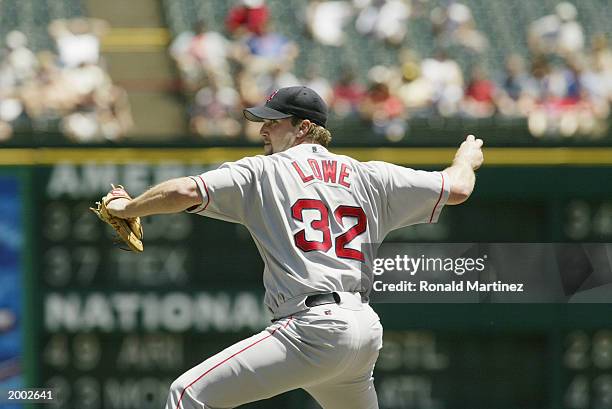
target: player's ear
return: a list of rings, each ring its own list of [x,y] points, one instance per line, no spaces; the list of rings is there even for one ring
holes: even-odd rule
[[[306,119],[302,120],[299,126],[299,137],[302,138],[306,137],[309,131],[312,124],[310,120]]]

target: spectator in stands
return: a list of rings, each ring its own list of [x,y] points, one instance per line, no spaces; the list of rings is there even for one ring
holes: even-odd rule
[[[112,82],[108,74],[98,65],[91,63],[84,63],[77,67],[73,68],[64,69],[63,73],[68,86],[79,102],[76,103],[81,105],[81,101],[88,101],[92,99],[94,93],[99,90],[112,85]]]
[[[415,53],[410,50],[404,50],[401,54],[401,83],[397,90],[397,95],[403,102],[406,107],[408,116],[411,117],[424,117],[433,115],[434,85],[429,79],[421,75],[421,63],[418,59]]]
[[[502,81],[502,89],[506,94],[510,98],[514,101],[516,101],[527,91],[534,86],[533,82],[533,78],[529,76],[525,70],[523,58],[519,54],[514,54],[507,57],[505,63],[505,77]]]
[[[68,113],[70,109],[75,103],[74,94],[69,84],[66,76],[58,64],[56,55],[49,51],[44,51],[39,54],[39,59],[40,67],[35,78],[31,81],[27,82],[21,89],[21,97],[29,117],[33,122],[35,128],[41,127],[45,130],[45,124],[56,120],[60,118],[62,114]]]
[[[278,62],[285,61],[292,62],[298,54],[298,50],[296,45],[282,34],[274,31],[272,25],[268,24],[263,28],[261,33],[249,37],[246,42],[249,51],[252,56],[259,58],[271,60],[275,60]]]
[[[567,56],[581,52],[584,47],[584,31],[580,23],[576,20],[577,16],[577,11],[574,5],[568,2],[560,2],[555,9],[555,14],[548,15],[535,20],[529,27],[527,35],[529,47],[532,53],[545,55],[556,54],[563,56]]]
[[[590,57],[591,67],[583,74],[582,79],[583,84],[588,93],[593,109],[598,120],[595,125],[592,133],[596,135],[605,135],[608,131],[610,124],[609,118],[612,102],[612,51],[608,46],[606,34],[598,33],[593,38],[591,44]]]
[[[475,65],[472,69],[470,79],[465,91],[465,95],[462,107],[463,113],[469,117],[476,118],[487,118],[493,116],[495,112],[495,98],[496,88],[494,83],[488,78],[488,74],[483,67],[479,65]]]
[[[196,33],[200,32],[201,30],[202,23],[198,21],[194,25],[192,30],[182,32],[173,39],[168,50],[169,54],[174,61],[179,71],[181,81],[183,90],[189,92],[196,89],[200,82],[200,76],[201,72],[195,58],[192,57],[189,52],[192,41]]]
[[[345,40],[344,26],[353,14],[353,9],[348,1],[333,1],[311,0],[306,9],[306,26],[309,33],[315,40],[324,45],[339,47],[343,45]]]
[[[606,35],[601,32],[593,36],[591,49],[589,58],[590,58],[591,69],[585,79],[585,84],[593,95],[598,95],[609,103],[612,103],[612,51],[608,46],[608,41]]]
[[[17,83],[17,79],[15,74],[11,66],[5,58],[0,59],[0,96],[5,96],[14,92]]]
[[[198,21],[194,26],[194,30],[179,34],[170,45],[170,54],[178,66],[184,86],[187,91],[194,91],[206,83],[209,78],[213,77],[215,82],[227,85],[232,83],[229,66],[228,58],[231,53],[232,43],[221,34],[215,31],[209,31],[204,21]]]
[[[530,74],[534,82],[534,91],[533,96],[538,104],[547,99],[547,85],[551,69],[550,65],[547,59],[541,55],[536,55],[531,58]]]
[[[35,55],[27,46],[27,38],[21,31],[10,31],[6,37],[6,50],[2,54],[2,59],[0,62],[0,140],[5,140],[11,137],[13,132],[13,128],[16,122],[25,117],[25,110],[20,95],[20,87],[35,77],[38,66],[38,62]]]
[[[566,98],[568,107],[574,102],[576,110],[580,112],[583,119],[588,116],[592,122],[601,121],[607,119],[610,111],[609,96],[609,78],[607,84],[605,77],[597,74],[592,68],[588,66],[586,57],[582,56],[575,56],[567,60],[567,67],[565,71],[568,86]],[[584,125],[585,121],[580,122]]]
[[[488,40],[484,34],[476,29],[476,23],[469,7],[464,4],[452,1],[447,7],[437,7],[432,10],[430,17],[433,33],[439,47],[447,47],[453,45],[457,45],[466,49],[474,53],[483,53],[488,47]]]
[[[359,0],[353,2],[360,10],[355,24],[358,32],[364,35],[368,35],[372,34],[392,45],[396,46],[400,46],[404,40],[407,32],[407,21],[411,15],[411,7],[410,2],[403,0]]]
[[[55,40],[61,63],[68,68],[76,67],[84,63],[90,63],[97,64],[100,56],[100,38],[105,34],[108,29],[108,24],[102,20],[89,18],[74,18],[76,19],[65,20],[61,19],[55,20],[49,25],[49,32]]]
[[[564,97],[569,101],[576,103],[585,98],[588,99],[587,92],[582,83],[586,63],[582,57],[575,56],[566,60],[566,65],[563,70],[563,73],[566,85],[566,91]]]
[[[433,58],[428,58],[422,61],[421,70],[422,76],[432,84],[434,91],[433,101],[438,113],[444,116],[453,116],[459,111],[459,105],[463,99],[464,87],[463,75],[460,67],[457,62],[449,58],[447,54],[444,50],[438,50]]]
[[[4,77],[8,75],[4,69],[0,69],[0,141],[4,141],[12,136],[15,124],[20,118],[24,116],[24,108],[19,96],[18,89],[14,86],[12,74],[8,73],[9,78]]]
[[[245,107],[253,106],[263,100],[267,96],[261,88],[257,81],[257,77],[249,70],[248,66],[243,65],[238,67],[238,71],[235,78],[235,81],[240,98],[241,105],[240,110]],[[260,138],[259,132],[261,125],[255,122],[245,120],[241,117],[243,129],[242,132],[248,141],[259,142]]]
[[[591,57],[592,61],[591,63],[596,69],[607,73],[612,79],[612,51],[608,45],[608,40],[605,33],[596,33],[593,37],[591,43]]]
[[[251,34],[259,35],[263,34],[265,28],[269,21],[269,10],[264,0],[240,0],[238,4],[230,9],[226,18],[226,29],[234,38],[238,38]]]
[[[191,115],[190,125],[192,130],[199,135],[206,137],[215,137],[220,136],[224,137],[235,138],[239,136],[242,130],[240,123],[237,118],[241,118],[241,110],[239,107],[240,97],[238,93],[233,87],[225,86],[218,86],[214,80],[211,80],[208,85],[199,90],[194,99]]]
[[[280,67],[285,70],[289,71],[292,69],[294,61],[299,53],[299,49],[295,43],[291,41],[283,35],[274,31],[270,24],[265,27],[260,35],[252,35],[245,40],[242,55],[238,60],[244,65],[253,73],[259,74],[264,73],[268,73]]]
[[[535,57],[532,62],[532,72],[536,82],[537,95],[539,103],[545,104],[550,107],[563,106],[576,103],[579,93],[577,89],[579,86],[575,73],[565,65],[551,64],[545,57]]]
[[[95,142],[99,133],[99,130],[97,118],[94,111],[89,112],[84,110],[80,110],[71,113],[64,117],[61,122],[61,131],[67,136],[76,142],[86,143],[91,142]]]
[[[534,78],[525,70],[525,64],[523,59],[520,55],[514,54],[507,57],[505,63],[505,74],[500,82],[500,86],[496,95],[496,103],[501,114],[505,116],[512,117],[526,116],[533,109],[537,95],[537,91]]]
[[[14,30],[7,34],[6,39],[7,53],[3,57],[3,62],[11,72],[15,82],[15,85],[19,85],[35,77],[38,66],[38,62],[36,57],[32,51],[28,48],[28,40],[24,33]]]
[[[388,83],[391,79],[391,74],[387,68],[382,66],[375,66],[370,70],[369,75],[371,83],[360,106],[360,111],[363,118],[372,124],[372,129],[375,135],[386,138],[391,141],[399,141],[405,136],[406,128],[405,108],[401,100],[390,92]]]
[[[353,69],[346,67],[341,70],[340,78],[333,88],[333,96],[330,108],[334,115],[341,118],[354,115],[358,113],[361,104],[365,95],[365,90],[363,86],[356,81]]]
[[[116,140],[125,133],[131,124],[131,117],[125,93],[121,88],[114,86],[108,74],[99,66],[91,63],[82,65],[76,68],[65,70],[66,85],[72,92],[72,105],[68,108],[69,112],[62,120],[62,129],[70,137],[80,142],[89,142],[103,139],[110,140]]]
[[[24,115],[24,107],[20,100],[16,95],[8,96],[4,96],[0,95],[0,140],[5,140],[11,137],[13,132],[15,123]]]

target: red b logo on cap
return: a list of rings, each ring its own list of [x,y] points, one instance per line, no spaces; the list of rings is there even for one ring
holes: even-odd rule
[[[271,95],[267,98],[266,102],[268,102],[272,100],[274,96],[278,93],[279,90],[278,89],[276,90],[270,94]]]

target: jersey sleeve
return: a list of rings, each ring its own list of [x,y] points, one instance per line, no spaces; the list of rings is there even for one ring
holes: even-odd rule
[[[381,211],[380,218],[386,232],[406,226],[423,223],[433,223],[437,221],[443,207],[446,203],[450,194],[450,187],[448,179],[443,172],[431,172],[406,168],[383,162],[369,162],[367,165],[370,170],[373,183],[377,185]]]
[[[253,204],[260,192],[259,182],[263,167],[262,159],[258,157],[254,157],[226,163],[214,170],[190,177],[196,182],[203,200],[199,206],[186,210],[190,213],[194,213],[231,222],[244,224],[249,203]]]

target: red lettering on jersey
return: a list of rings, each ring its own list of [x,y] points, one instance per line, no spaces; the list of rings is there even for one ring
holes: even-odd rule
[[[292,164],[295,169],[303,182],[306,183],[312,181],[314,178],[314,176],[310,175],[306,176],[296,161],[292,162]]]
[[[324,160],[322,162],[324,182],[329,182],[336,183],[337,162],[332,160]]]
[[[318,180],[322,180],[321,171],[318,162],[314,159],[308,159],[308,163],[309,163],[314,175]]]
[[[342,164],[341,166],[341,170],[338,179],[338,183],[343,186],[347,188],[350,188],[350,183],[347,182],[346,179],[349,175],[349,171],[351,170],[346,164]]]

